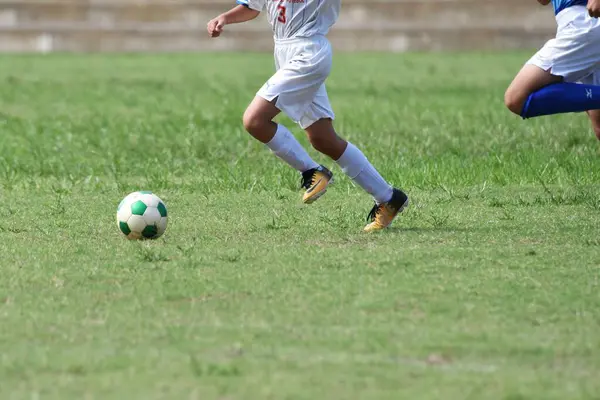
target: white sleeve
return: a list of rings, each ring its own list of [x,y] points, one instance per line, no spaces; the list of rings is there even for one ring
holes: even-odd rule
[[[266,2],[266,0],[236,0],[237,4],[245,6],[253,10],[257,11],[262,12],[265,6]]]

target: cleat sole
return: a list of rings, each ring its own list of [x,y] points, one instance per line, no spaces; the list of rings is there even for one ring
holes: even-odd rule
[[[313,203],[324,195],[327,191],[327,189],[326,189],[309,197],[310,198],[303,199],[303,203],[306,204],[311,204]]]

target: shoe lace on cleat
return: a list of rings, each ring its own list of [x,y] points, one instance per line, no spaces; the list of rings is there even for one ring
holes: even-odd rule
[[[317,183],[317,172],[322,172],[323,168],[322,167],[318,167],[318,168],[311,169],[307,171],[306,171],[302,174],[301,187],[302,188],[308,189]]]
[[[381,211],[382,205],[376,203],[369,213],[367,217],[367,222],[375,221],[382,210]]]
[[[301,184],[301,188],[308,189],[314,184],[315,170],[316,172],[315,168],[310,170],[306,171],[302,174]]]

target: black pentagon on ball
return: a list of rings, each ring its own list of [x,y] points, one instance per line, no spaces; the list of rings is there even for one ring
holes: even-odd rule
[[[131,232],[131,230],[126,222],[120,221],[119,223],[119,227],[122,233],[126,235],[129,235]]]
[[[150,239],[154,238],[157,234],[158,233],[158,229],[157,226],[153,225],[147,225],[142,232],[142,236],[145,238]]]
[[[165,204],[161,202],[160,201],[157,207],[157,208],[162,218],[163,217],[167,217],[167,210]]]
[[[131,205],[131,211],[133,215],[144,215],[145,212],[147,208],[147,206],[143,201],[139,200],[138,200]]]

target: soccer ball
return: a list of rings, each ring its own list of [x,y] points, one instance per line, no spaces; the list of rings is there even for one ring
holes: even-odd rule
[[[155,239],[161,236],[165,232],[167,225],[167,210],[163,201],[157,196],[151,192],[147,191],[138,191],[130,194],[121,201],[117,209],[117,224],[120,230],[127,238],[132,240],[143,239]]]

